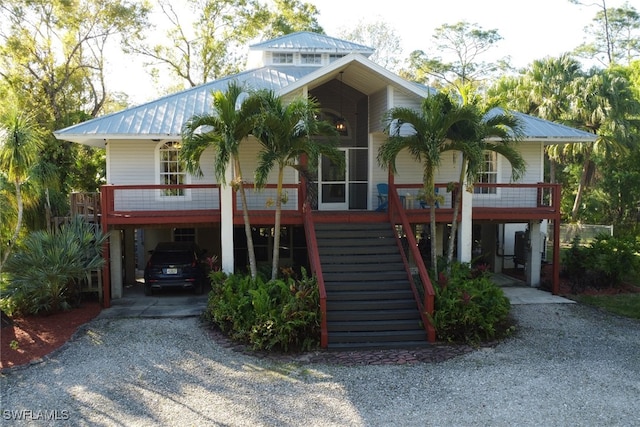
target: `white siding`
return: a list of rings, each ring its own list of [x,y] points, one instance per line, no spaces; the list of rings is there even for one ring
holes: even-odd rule
[[[525,142],[519,144],[519,148],[526,163],[527,169],[523,178],[515,183],[538,183],[543,181],[543,147],[541,143]],[[401,194],[408,192],[414,193],[416,190],[406,190],[402,188],[402,184],[418,184],[422,182],[423,176],[422,164],[413,159],[405,150],[399,154],[396,160],[397,173],[394,177],[394,181]],[[517,190],[517,195],[507,189],[500,189],[497,195],[474,195],[474,205],[479,206],[483,204],[483,199],[491,206],[507,206],[515,200],[521,206],[535,206],[537,189],[523,189]],[[460,170],[460,153],[452,151],[442,154],[440,166],[436,172],[435,179],[436,183],[458,182]],[[377,195],[376,183],[387,182],[387,170],[380,167],[377,162],[377,155],[379,147],[386,140],[386,134],[377,133],[372,136],[372,145],[371,200],[375,202]],[[511,166],[503,157],[498,160],[500,170],[499,183],[511,183]],[[441,190],[439,194],[445,198],[443,206],[449,206],[450,200],[450,194]],[[500,197],[506,199],[501,202]]]
[[[398,88],[394,88],[393,97],[393,107],[401,107],[410,108],[420,110],[421,98],[412,93],[407,92],[399,90]]]
[[[544,178],[544,171],[543,152],[544,148],[542,142],[521,142],[518,146],[526,164],[526,171],[523,177],[516,183],[536,183],[543,182]],[[509,163],[503,159],[502,178],[502,183],[509,183],[511,175],[511,168]]]
[[[108,141],[109,151],[109,174],[106,179],[109,184],[120,185],[141,185],[158,184],[157,153],[157,147],[160,142],[145,140]],[[212,149],[207,149],[203,154],[200,161],[203,177],[189,177],[188,182],[195,184],[216,183],[213,171],[214,161]]]
[[[384,127],[383,121],[384,115],[388,108],[387,103],[387,90],[385,89],[380,91],[369,96],[369,120],[370,132],[382,132]]]
[[[259,142],[252,138],[242,143],[240,151],[240,162],[245,183],[255,183],[255,174],[258,164],[258,156],[260,148]],[[251,189],[247,189],[247,203],[250,209],[267,210],[276,208],[271,203],[275,198],[276,189],[267,189],[255,190]],[[291,189],[285,189],[289,200],[281,207],[285,210],[297,209],[298,203],[298,197],[297,190]],[[286,166],[284,173],[283,184],[298,184],[298,179],[295,169]],[[269,174],[268,180],[268,184],[276,184],[278,171],[277,167],[275,164]],[[241,201],[238,197],[236,209],[241,209]]]
[[[110,160],[110,168],[107,180],[108,184],[121,185],[150,184],[156,184],[155,151],[156,142],[148,141],[118,141],[108,141]]]

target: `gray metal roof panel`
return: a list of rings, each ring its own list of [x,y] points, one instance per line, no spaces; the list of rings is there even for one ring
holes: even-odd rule
[[[130,135],[138,137],[144,135],[172,135],[176,136],[180,134],[182,125],[187,119],[195,114],[202,114],[210,111],[212,103],[212,92],[226,90],[230,82],[235,81],[253,89],[270,89],[277,90],[290,84],[319,68],[316,67],[272,66],[248,71],[227,77],[157,99],[153,101],[81,123],[55,132],[56,136],[63,138],[73,135]]]
[[[549,142],[586,142],[595,140],[597,136],[592,133],[540,118],[519,112],[512,111],[510,112],[520,120],[522,125],[523,140],[549,140]],[[503,112],[502,108],[494,108],[486,115],[489,116]]]
[[[278,38],[254,44],[250,46],[250,50],[288,51],[319,51],[348,53],[357,52],[368,54],[372,54],[376,49],[349,41],[339,39],[322,34],[310,32],[297,32],[282,36]]]

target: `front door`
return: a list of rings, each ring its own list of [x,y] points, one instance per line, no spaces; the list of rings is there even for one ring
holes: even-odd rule
[[[324,156],[321,157],[319,168],[319,184],[318,210],[348,210],[349,206],[349,187],[347,182],[349,161],[348,160],[348,149],[339,149],[344,161],[342,166]]]

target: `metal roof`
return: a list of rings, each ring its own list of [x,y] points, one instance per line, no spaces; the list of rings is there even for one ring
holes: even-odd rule
[[[597,136],[592,133],[529,115],[519,112],[511,111],[511,113],[519,119],[522,125],[523,139],[527,141],[542,141],[548,144],[552,144],[576,142],[588,142],[595,141]],[[501,108],[494,108],[486,115],[489,116],[503,111]]]
[[[377,92],[390,85],[419,97],[426,96],[435,89],[407,81],[369,60],[359,50],[324,66],[271,65],[243,72],[200,85],[147,103],[94,119],[54,132],[55,138],[104,148],[107,139],[158,139],[179,137],[183,123],[194,115],[210,112],[213,92],[226,90],[231,81],[246,85],[247,89],[271,89],[282,95],[298,90],[303,86],[316,87],[333,79],[342,73],[346,84],[367,95]],[[525,140],[540,141],[550,144],[566,142],[595,141],[594,134],[520,113],[514,113],[522,120]],[[373,51],[371,48],[315,33],[303,32],[292,34],[252,46],[256,49],[273,50],[280,47],[290,49],[296,48],[338,50],[361,49]]]
[[[289,34],[274,39],[251,45],[249,50],[263,50],[276,51],[297,52],[301,51],[310,52],[318,52],[341,53],[360,53],[368,56],[374,53],[375,49],[367,46],[317,33],[309,32],[298,32]]]
[[[104,146],[104,141],[115,136],[122,138],[139,139],[160,138],[180,135],[182,124],[192,116],[209,112],[212,104],[212,92],[225,91],[232,80],[244,85],[249,89],[269,89],[278,90],[285,87],[318,69],[319,67],[270,66],[236,74],[195,87],[134,107],[100,117],[54,132],[55,138],[97,146]]]

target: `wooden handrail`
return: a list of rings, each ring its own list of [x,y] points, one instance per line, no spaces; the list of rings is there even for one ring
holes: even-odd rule
[[[327,297],[319,255],[311,207],[309,203],[305,202],[303,206],[303,212],[305,232],[308,256],[310,264],[311,271],[316,277],[319,293],[321,317],[321,348],[327,348],[328,344],[327,315],[327,310],[326,303]]]
[[[427,331],[427,337],[429,342],[436,342],[436,331],[431,319],[434,313],[435,307],[435,293],[427,271],[420,253],[408,219],[396,190],[394,183],[390,180],[388,192],[389,204],[388,210],[390,222],[395,229],[395,217],[398,216],[405,232],[409,249],[415,261],[418,271],[419,276],[424,288],[424,300],[420,301],[418,293],[415,284],[411,275],[409,275],[413,293],[419,306],[421,306],[420,314]],[[394,233],[399,244],[406,268],[408,268],[408,262],[397,233]]]

